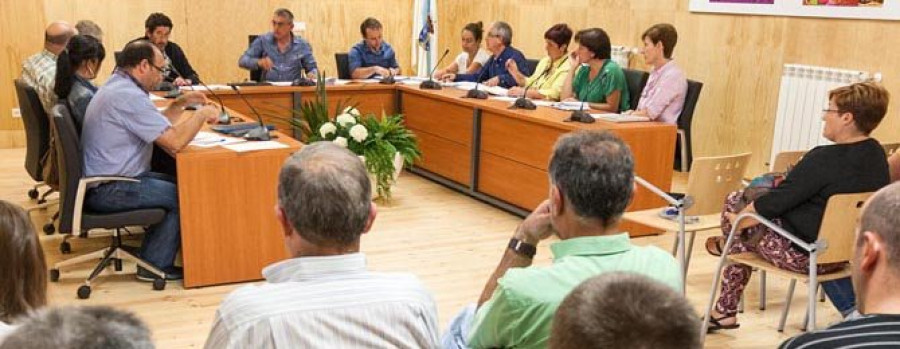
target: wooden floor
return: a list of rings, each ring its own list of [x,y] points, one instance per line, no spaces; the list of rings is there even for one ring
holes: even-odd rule
[[[373,230],[363,237],[362,245],[371,269],[381,271],[402,271],[417,274],[432,292],[437,302],[442,330],[463,306],[476,300],[486,280],[498,261],[510,236],[521,219],[414,175],[404,173],[394,191],[394,200],[388,205],[382,204]],[[150,325],[158,348],[181,348],[202,347],[210,327],[216,308],[224,296],[241,285],[230,285],[184,290],[179,283],[170,283],[165,291],[152,291],[150,284],[136,281],[133,276],[134,266],[129,264],[119,276],[110,271],[95,284],[90,300],[78,300],[75,293],[91,267],[85,266],[63,271],[60,283],[50,283],[50,305],[70,305],[104,304],[134,312]],[[778,333],[776,328],[787,286],[787,281],[770,277],[768,281],[768,311],[758,311],[758,283],[755,277],[748,286],[746,312],[740,315],[741,328],[709,336],[706,343],[708,348],[742,348],[775,347],[785,339],[799,333],[806,303],[805,288],[798,286],[784,334]],[[28,207],[35,204],[27,199],[26,192],[33,183],[23,169],[24,149],[0,149],[0,198]],[[688,278],[687,295],[699,314],[707,301],[716,260],[703,250],[702,241],[715,232],[698,233]],[[40,233],[49,265],[65,258],[59,252],[60,235],[46,236]],[[102,248],[108,242],[103,238],[85,240],[73,239],[73,255]],[[839,314],[827,303],[818,303],[819,327],[839,320]],[[634,239],[638,245],[652,244],[670,251],[672,244],[672,234]],[[536,264],[550,264],[548,242],[539,247]],[[39,230],[48,217],[47,211],[35,211],[32,217]],[[687,175],[675,173],[675,191],[686,186]]]

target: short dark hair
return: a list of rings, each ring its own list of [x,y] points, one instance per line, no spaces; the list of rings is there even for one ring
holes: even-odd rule
[[[677,42],[677,31],[673,25],[666,23],[659,23],[661,24],[656,24],[647,29],[642,35],[642,40],[649,38],[654,45],[660,42],[663,42],[663,54],[666,59],[671,59],[674,48]]]
[[[567,24],[561,23],[553,26],[547,30],[544,34],[544,38],[552,41],[559,46],[567,46],[571,43],[571,39],[573,35],[573,32]]]
[[[877,191],[869,200],[861,215],[859,232],[872,232],[881,236],[885,243],[888,263],[900,278],[900,214],[900,182],[895,182]],[[858,248],[863,243],[862,234],[858,234],[856,244]]]
[[[287,18],[288,20],[293,22],[294,18],[294,17],[293,13],[289,10],[285,8],[279,8],[274,11],[274,16]]]
[[[368,17],[361,23],[360,27],[360,31],[361,35],[365,38],[366,34],[366,29],[380,30],[383,28],[380,21],[372,17]]]
[[[890,96],[889,92],[879,84],[872,82],[864,82],[862,83],[856,83],[834,89],[829,92],[829,100],[833,101],[841,113],[848,112],[853,115],[854,123],[860,132],[869,135],[880,123],[886,114]]]
[[[481,42],[483,37],[483,23],[480,21],[476,22],[470,23],[464,26],[463,30],[471,32],[476,42]]]
[[[575,41],[579,43],[579,45],[586,47],[590,52],[594,53],[596,59],[611,59],[611,42],[607,33],[602,28],[590,28],[579,31],[574,37]]]
[[[150,332],[146,325],[133,314],[106,306],[95,306],[75,307],[64,307],[44,309],[25,319],[0,345],[1,349],[12,348],[20,349],[41,348],[134,349],[150,349],[154,348]]]
[[[305,240],[320,246],[346,246],[358,240],[365,228],[369,217],[371,202],[371,184],[365,167],[359,157],[348,150],[331,142],[323,141],[307,145],[286,160],[280,172],[278,191],[279,204],[294,230]]]
[[[14,318],[43,307],[46,303],[47,277],[47,269],[43,251],[35,229],[28,214],[20,207],[4,200],[0,200],[0,281],[0,315],[0,322],[10,322]]]
[[[550,179],[573,208],[577,216],[600,220],[605,227],[613,226],[618,220],[633,197],[634,169],[634,161],[630,149],[623,141],[613,134],[605,131],[579,131],[563,135],[556,143],[549,167]]]
[[[585,281],[571,292],[561,303],[554,318],[548,347],[555,349],[582,348],[702,348],[699,331],[700,321],[693,308],[684,296],[670,287],[640,274],[619,272],[600,274]]]
[[[147,60],[149,63],[154,64],[153,60],[155,56],[155,46],[148,41],[144,40],[137,40],[127,44],[123,49],[117,63],[118,68],[127,69],[137,67],[143,60]]]
[[[173,27],[173,23],[169,17],[162,13],[151,13],[147,18],[145,22],[145,29],[150,32],[154,32],[157,27],[167,27],[171,30]]]
[[[83,35],[79,34],[72,37],[69,41],[65,50],[61,52],[57,59],[57,68],[56,70],[54,91],[59,99],[66,99],[71,91],[73,85],[76,72],[81,66],[90,61],[95,60],[101,64],[105,57],[105,49],[101,42],[95,37],[90,35]]]

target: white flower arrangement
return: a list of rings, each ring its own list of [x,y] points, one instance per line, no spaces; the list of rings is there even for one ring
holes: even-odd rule
[[[334,134],[337,130],[337,129],[336,125],[330,122],[325,122],[319,129],[319,134],[320,134],[322,138],[328,138],[329,135]]]
[[[348,146],[348,142],[347,138],[338,136],[333,141],[333,143],[345,148]]]
[[[352,106],[347,106],[343,111],[344,114],[350,114],[357,117],[361,116],[360,112],[355,108]]]
[[[350,137],[357,142],[361,143],[367,139],[369,133],[367,129],[362,124],[357,124],[350,128],[349,133]]]
[[[347,127],[348,125],[352,125],[358,123],[356,122],[356,118],[354,115],[347,113],[343,113],[345,114],[338,115],[335,120],[339,125],[343,127]]]

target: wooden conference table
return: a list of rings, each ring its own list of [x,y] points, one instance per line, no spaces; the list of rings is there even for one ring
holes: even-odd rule
[[[423,156],[412,172],[516,214],[525,215],[547,197],[549,190],[547,169],[553,146],[559,135],[579,129],[608,130],[622,138],[634,153],[636,174],[661,188],[668,189],[671,185],[676,128],[662,123],[614,123],[601,121],[591,124],[562,122],[570,113],[544,107],[533,111],[508,109],[509,101],[461,99],[465,91],[449,88],[437,91],[421,90],[414,85],[353,84],[327,87],[330,110],[341,100],[350,100],[363,113],[386,114],[403,113],[408,127],[417,135]],[[239,154],[223,149],[188,149],[177,156],[185,278],[185,287],[191,287],[260,279],[262,267],[286,257],[280,232],[274,217],[278,169],[287,156],[300,147],[300,143],[281,132],[278,139],[291,147],[284,149]],[[283,118],[287,117],[305,101],[315,98],[315,87],[241,87],[242,94],[262,114],[265,121],[288,133],[292,130]],[[638,188],[629,210],[645,209],[664,205],[663,201],[643,188]],[[254,114],[234,91],[216,91],[226,107],[246,116]],[[655,232],[649,228],[627,223],[622,228],[633,236]]]

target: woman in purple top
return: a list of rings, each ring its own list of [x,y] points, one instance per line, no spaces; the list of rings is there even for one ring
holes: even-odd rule
[[[642,50],[645,63],[653,67],[646,85],[642,91],[637,109],[623,112],[627,114],[645,116],[653,120],[664,122],[670,124],[676,124],[684,104],[687,87],[687,81],[684,74],[671,58],[677,39],[677,32],[672,25],[663,23],[654,25],[645,31],[642,36],[644,46]]]

